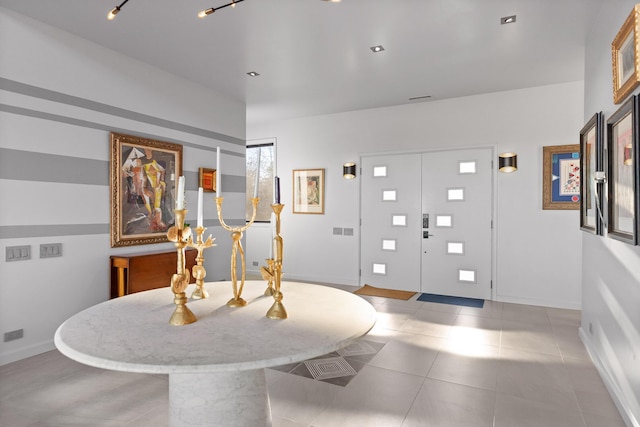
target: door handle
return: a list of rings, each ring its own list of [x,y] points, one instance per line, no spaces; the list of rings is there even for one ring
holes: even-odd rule
[[[434,235],[435,234],[430,234],[428,230],[423,230],[423,238],[428,239],[429,237],[433,237]]]

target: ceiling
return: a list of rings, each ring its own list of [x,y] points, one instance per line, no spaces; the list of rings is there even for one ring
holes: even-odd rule
[[[247,126],[271,120],[437,100],[470,95],[581,80],[584,76],[584,48],[587,26],[605,0],[344,0],[336,4],[319,0],[245,0],[234,8],[226,7],[200,20],[196,15],[201,10],[222,5],[232,0],[130,0],[112,22],[106,19],[107,13],[123,0],[0,0],[0,5],[67,31],[247,103]],[[516,15],[516,23],[501,26],[500,17]],[[373,53],[369,47],[383,44],[385,51]],[[250,71],[259,72],[259,77],[247,76]],[[410,101],[412,97],[431,97]]]

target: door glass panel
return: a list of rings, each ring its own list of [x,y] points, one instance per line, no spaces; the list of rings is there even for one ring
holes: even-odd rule
[[[462,174],[475,174],[476,172],[476,162],[474,161],[460,161],[459,164],[459,173]]]
[[[387,167],[385,166],[374,166],[373,169],[373,176],[376,177],[386,177],[387,175]]]
[[[448,193],[447,200],[450,201],[463,201],[464,199],[464,188],[451,188],[447,190],[447,195]]]
[[[396,249],[396,240],[394,239],[383,239],[382,242],[382,250],[393,251],[397,250]]]
[[[407,216],[405,215],[393,215],[392,218],[392,225],[395,226],[406,226],[407,224]]]
[[[461,282],[475,283],[476,279],[475,278],[475,271],[473,270],[464,270],[460,269],[459,272],[459,276],[458,280]]]
[[[373,271],[372,269],[373,274],[378,274],[385,275],[386,273],[386,264],[382,264],[374,263],[373,266]]]
[[[383,190],[383,201],[396,201],[397,199],[397,191],[395,190]]]
[[[450,215],[436,215],[436,227],[452,227],[452,216]]]
[[[447,253],[449,254],[453,254],[460,255],[464,254],[464,243],[462,242],[447,242]]]

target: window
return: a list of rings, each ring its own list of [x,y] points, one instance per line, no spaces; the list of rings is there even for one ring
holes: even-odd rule
[[[271,205],[274,199],[273,191],[274,173],[274,142],[259,144],[247,145],[246,156],[246,220],[250,221],[253,210],[250,198],[253,198],[257,175],[259,178],[257,195],[260,199],[257,210],[255,222],[270,222],[272,212]]]

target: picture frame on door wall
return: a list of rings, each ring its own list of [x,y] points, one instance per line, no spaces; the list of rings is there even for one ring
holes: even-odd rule
[[[292,211],[296,214],[324,214],[324,196],[325,192],[324,175],[324,169],[303,169],[299,170],[293,170],[293,204]]]
[[[580,161],[581,165],[580,196],[580,229],[598,235],[603,235],[604,208],[604,153],[604,116],[602,112],[598,112],[590,118],[580,131]]]
[[[640,201],[638,197],[638,188],[640,184],[640,169],[637,162],[638,154],[638,134],[637,127],[639,123],[639,98],[634,95],[625,102],[607,121],[607,191],[608,197],[607,236],[634,245],[638,245],[638,230],[639,226],[638,213],[640,209]]]
[[[570,144],[572,145],[549,146],[543,147],[543,210],[576,210],[580,209],[580,180],[581,176],[580,151],[580,144]]]
[[[613,96],[615,105],[621,103],[640,83],[639,45],[637,28],[640,22],[640,3],[634,7],[630,13],[612,42],[612,62],[613,84]]]

